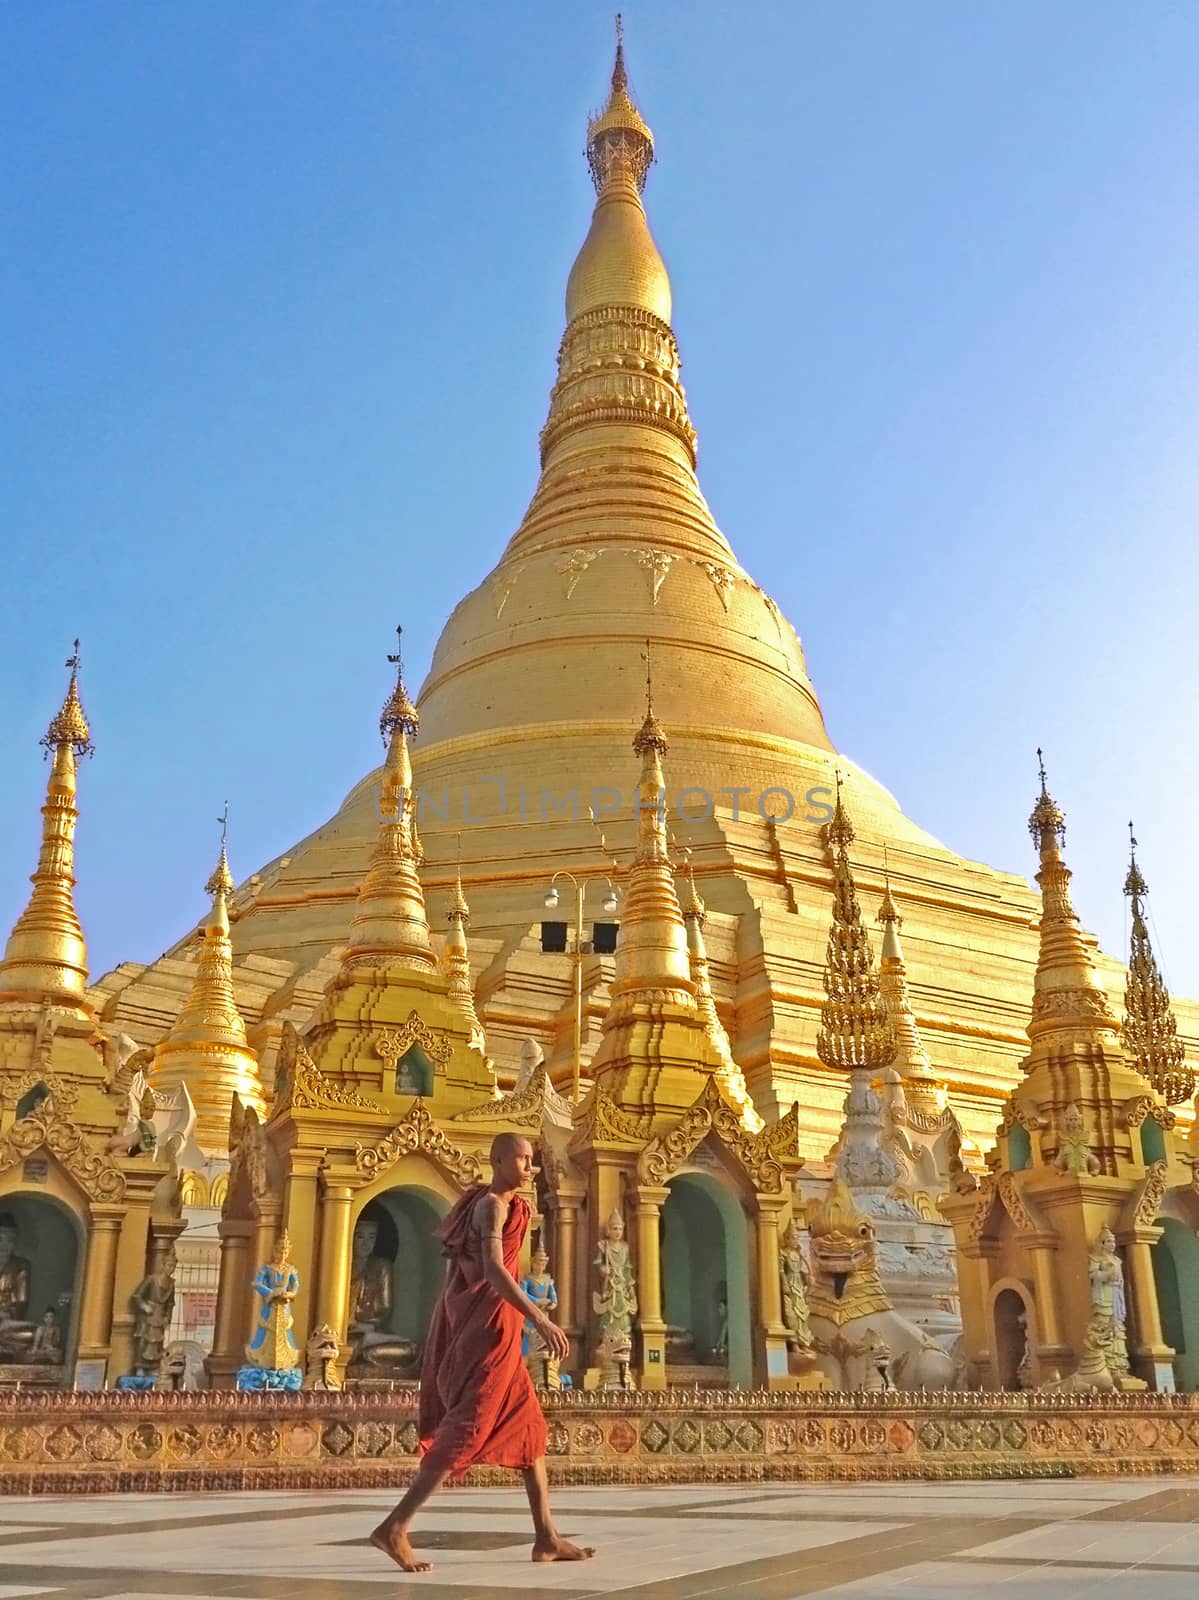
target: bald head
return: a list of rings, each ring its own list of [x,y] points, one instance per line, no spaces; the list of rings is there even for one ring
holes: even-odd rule
[[[533,1146],[527,1138],[516,1133],[506,1132],[498,1135],[493,1141],[490,1152],[490,1158],[493,1171],[492,1190],[501,1193],[511,1193],[525,1187],[531,1182],[533,1174]]]
[[[520,1134],[509,1132],[502,1132],[495,1137],[490,1148],[490,1161],[493,1167],[497,1167],[520,1152],[527,1151],[531,1157],[532,1146],[529,1140]]]

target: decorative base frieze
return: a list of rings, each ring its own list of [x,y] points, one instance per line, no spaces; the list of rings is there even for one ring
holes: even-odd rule
[[[675,1390],[660,1392],[569,1391],[545,1396],[551,1479],[560,1484],[677,1483],[711,1481],[842,1481],[1199,1474],[1199,1395],[1054,1396],[975,1392],[929,1396]],[[0,1493],[193,1492],[218,1489],[395,1488],[416,1465],[417,1427],[412,1396],[373,1392],[244,1393],[213,1391],[205,1393],[0,1395]],[[481,1469],[467,1479],[476,1485],[510,1480],[499,1469]]]

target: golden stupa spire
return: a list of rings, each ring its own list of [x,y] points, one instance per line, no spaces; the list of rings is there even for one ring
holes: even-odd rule
[[[943,1099],[915,1021],[907,986],[906,965],[899,937],[902,921],[892,897],[886,849],[884,844],[884,893],[877,919],[883,928],[879,975],[879,989],[894,1027],[897,1047],[894,1062],[919,1110],[938,1110]]]
[[[465,1016],[470,1029],[471,1043],[483,1048],[484,1033],[475,1008],[468,947],[466,935],[470,919],[470,910],[464,893],[461,874],[461,834],[459,834],[455,889],[448,914],[449,929],[445,949],[445,964],[448,996]]]
[[[821,1025],[817,1035],[817,1053],[826,1066],[848,1071],[880,1071],[894,1060],[897,1045],[895,1029],[879,987],[847,852],[854,839],[854,830],[843,805],[840,773],[836,774],[835,814],[826,826],[826,839],[833,856],[833,907],[823,979],[826,997],[821,1008]]]
[[[93,752],[92,739],[78,693],[79,641],[75,639],[72,656],[65,662],[71,673],[64,701],[40,743],[53,758],[42,811],[42,839],[29,902],[11,932],[0,968],[0,1004],[37,1005],[48,1003],[90,1020],[95,1014],[85,992],[88,977],[86,944],[74,903],[74,837],[78,816],[76,805],[78,759]]]
[[[1181,1105],[1195,1094],[1196,1073],[1186,1062],[1169,995],[1161,978],[1144,919],[1142,901],[1149,891],[1136,860],[1136,841],[1130,821],[1130,864],[1123,891],[1130,898],[1132,919],[1131,946],[1125,993],[1123,1040],[1127,1055],[1168,1105]]]
[[[646,714],[633,741],[633,749],[642,759],[636,802],[637,846],[630,866],[612,987],[613,1005],[608,1019],[619,1017],[626,998],[643,991],[668,992],[670,999],[693,1005],[694,995],[686,932],[676,890],[667,837],[665,785],[662,762],[669,745],[654,713],[649,641],[646,645]]]
[[[207,1154],[223,1154],[228,1150],[232,1101],[235,1093],[244,1106],[252,1106],[261,1118],[266,1112],[256,1053],[250,1046],[233,987],[233,960],[228,904],[234,885],[227,858],[228,802],[219,820],[221,829],[219,859],[204,888],[212,899],[209,915],[201,930],[201,949],[190,993],[173,1026],[156,1047],[149,1073],[150,1086],[159,1091],[186,1085],[196,1109],[196,1141]]]
[[[382,966],[395,964],[430,968],[435,965],[419,872],[423,857],[416,825],[416,802],[408,740],[419,732],[419,715],[404,686],[400,645],[388,661],[396,667],[396,684],[380,716],[380,731],[387,748],[380,787],[380,828],[350,928],[342,970],[366,964]],[[397,628],[397,641],[402,641],[402,628]]]
[[[1063,1029],[1074,1031],[1096,1026],[1109,1034],[1116,1025],[1089,951],[1083,939],[1069,891],[1071,875],[1060,850],[1065,838],[1065,816],[1048,792],[1042,750],[1037,750],[1041,788],[1030,817],[1029,830],[1039,850],[1040,863],[1036,878],[1042,897],[1039,957],[1035,975],[1032,1017],[1027,1030],[1031,1040],[1046,1032]]]
[[[685,925],[691,977],[695,988],[696,1006],[699,1017],[722,1063],[716,1077],[727,1099],[739,1112],[742,1124],[750,1132],[757,1133],[764,1125],[764,1120],[756,1110],[742,1071],[734,1059],[727,1032],[718,1014],[711,986],[708,956],[703,931],[706,914],[706,906],[696,887],[692,866],[688,858],[681,907]]]

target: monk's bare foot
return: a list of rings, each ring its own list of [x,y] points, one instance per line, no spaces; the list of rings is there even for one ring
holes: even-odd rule
[[[596,1554],[594,1547],[580,1547],[556,1535],[551,1539],[535,1543],[532,1553],[532,1562],[541,1563],[564,1561],[577,1561],[589,1559]]]
[[[369,1536],[369,1543],[390,1558],[405,1572],[424,1572],[432,1570],[432,1564],[416,1557],[406,1533],[388,1530],[384,1523]]]

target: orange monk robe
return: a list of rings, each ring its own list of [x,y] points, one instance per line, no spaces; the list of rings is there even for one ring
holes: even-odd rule
[[[478,1186],[460,1199],[436,1231],[450,1265],[447,1281],[433,1313],[423,1358],[419,1402],[419,1430],[423,1463],[459,1475],[478,1463],[518,1469],[529,1468],[547,1452],[547,1425],[521,1354],[522,1312],[502,1300],[484,1277],[483,1241],[474,1226],[475,1209],[488,1190]],[[502,1236],[503,1261],[508,1272],[519,1281],[519,1254],[531,1216],[529,1205],[518,1195],[511,1200]]]

